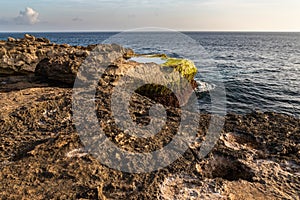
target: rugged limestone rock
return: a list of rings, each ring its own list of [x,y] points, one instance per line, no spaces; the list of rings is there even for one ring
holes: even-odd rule
[[[20,198],[49,199],[54,198],[83,199],[141,199],[145,198],[152,199],[226,199],[297,199],[300,187],[300,159],[299,154],[300,128],[300,120],[289,116],[273,113],[254,113],[243,116],[231,114],[227,116],[226,121],[221,138],[213,150],[205,159],[200,160],[194,155],[198,147],[192,147],[178,160],[167,168],[147,174],[130,174],[111,169],[101,164],[91,155],[85,152],[78,134],[73,125],[71,102],[71,96],[72,90],[68,88],[50,87],[30,79],[2,78],[0,90],[0,105],[2,109],[0,116],[0,170],[0,197],[4,199]],[[168,142],[176,130],[179,114],[173,109],[169,107],[169,126],[154,139],[148,140],[137,140],[130,137],[120,130],[115,128],[110,113],[110,94],[114,84],[110,83],[106,88],[103,84],[99,89],[98,98],[103,95],[102,101],[97,101],[97,112],[100,120],[112,141],[124,149],[134,151],[151,151],[161,147]],[[147,108],[152,101],[136,94],[133,98],[131,110],[133,120],[141,124],[146,124],[150,121],[147,116]],[[200,140],[206,133],[210,115],[200,115],[201,121],[198,136]]]
[[[300,120],[292,117],[275,113],[263,113],[255,112],[244,116],[229,114],[226,119],[226,123],[224,127],[224,131],[218,143],[212,152],[204,159],[196,163],[195,167],[198,175],[193,175],[185,173],[173,174],[166,178],[160,187],[162,193],[163,199],[174,199],[175,196],[181,199],[276,199],[298,199],[300,186],[300,164],[299,147],[300,135],[299,124]]]
[[[63,55],[52,55],[51,58],[46,58],[42,60],[36,67],[35,74],[43,79],[48,79],[49,81],[65,83],[66,84],[72,86],[78,73],[78,71],[82,64],[86,65],[81,67],[86,68],[82,70],[89,70],[93,69],[100,68],[99,65],[104,62],[106,56],[116,56],[116,64],[118,68],[122,68],[122,62],[126,62],[124,58],[126,58],[131,55],[133,51],[129,49],[127,49],[115,44],[111,45],[102,45],[98,45],[91,51],[71,51],[70,53]],[[102,67],[105,68],[115,63],[106,63],[107,66],[101,66]],[[94,55],[89,55],[92,53]]]
[[[0,48],[0,75],[4,76],[11,75],[33,74],[43,82],[49,82],[57,84],[62,84],[72,88],[79,69],[83,63],[87,64],[86,68],[90,68],[98,67],[99,63],[103,62],[105,59],[103,55],[110,57],[115,53],[119,53],[118,58],[111,63],[107,63],[103,68],[108,68],[107,73],[112,73],[111,76],[119,77],[124,75],[126,71],[142,64],[127,60],[129,58],[133,56],[138,56],[131,49],[127,49],[115,44],[111,45],[91,45],[87,47],[75,47],[65,44],[61,45],[51,44],[49,40],[44,38],[36,38],[33,36],[25,34],[23,39],[17,39],[9,38],[8,41],[2,41]],[[169,58],[164,55],[165,62],[162,66],[179,72],[185,78],[181,79],[169,80],[172,88],[177,91],[177,96],[165,87],[160,85],[148,85],[137,90],[138,93],[145,95],[164,104],[176,105],[177,106],[186,104],[192,92],[192,88],[196,88],[198,84],[193,80],[197,70],[192,62],[184,59],[177,59]],[[150,64],[144,64],[148,69],[153,68],[154,63]],[[153,77],[153,79],[161,79],[161,77]],[[180,103],[176,99],[183,99]],[[90,69],[89,70],[90,74],[93,74]],[[151,57],[156,55],[147,55]],[[182,81],[187,79],[188,82]],[[86,77],[82,79],[90,79]]]
[[[144,96],[146,96],[154,100],[157,100],[164,105],[167,104],[179,107],[181,105],[185,105],[188,101],[194,89],[198,87],[197,83],[194,79],[197,72],[197,69],[195,65],[192,61],[185,59],[175,58],[171,58],[164,54],[159,54],[145,55],[135,55],[131,60],[137,61],[137,63],[140,59],[144,63],[149,65],[152,63],[161,66],[160,72],[161,70],[164,75],[162,76],[153,76],[153,83],[157,79],[162,79],[162,77],[166,78],[166,84],[148,84],[135,91]],[[170,74],[173,72],[177,72],[172,75]],[[147,68],[153,68],[151,65]]]
[[[194,80],[195,76],[197,73],[197,68],[193,62],[187,59],[179,58],[171,58],[164,54],[148,54],[150,55],[144,54],[135,54],[132,56],[132,60],[136,59],[137,58],[142,58],[142,60],[147,60],[147,62],[153,62],[158,61],[161,63],[156,63],[162,66],[175,69],[178,72],[190,82],[191,82]]]
[[[59,83],[54,86],[49,82],[30,74],[20,76],[0,76],[0,199],[7,199],[190,199],[299,199],[300,183],[300,120],[283,114],[255,112],[245,115],[228,114],[219,140],[209,155],[202,159],[197,158],[196,154],[205,138],[211,117],[209,114],[201,114],[195,144],[186,151],[182,157],[167,167],[150,173],[131,174],[111,169],[101,163],[91,154],[86,151],[81,139],[74,125],[72,102],[72,88],[63,86]],[[170,142],[178,130],[181,115],[181,111],[175,106],[166,106],[168,116],[166,124],[156,136],[145,139],[129,135],[127,131],[117,127],[111,109],[111,95],[119,80],[130,69],[141,64],[123,60],[123,57],[119,62],[108,67],[99,82],[95,96],[95,111],[100,124],[108,138],[120,148],[134,152],[151,152],[161,148]],[[61,80],[66,83],[73,78],[77,65],[85,55],[67,54],[63,53],[60,57],[49,52],[49,60],[45,60],[40,63],[39,72],[56,81]],[[156,102],[135,92],[130,100],[129,111],[133,121],[142,126],[149,124],[149,108]],[[111,50],[116,48],[117,55],[124,55],[123,48],[109,45],[102,48],[106,56],[110,55]],[[39,40],[27,37],[19,42]],[[64,65],[75,67],[62,70]],[[12,68],[12,74],[16,74],[16,69]],[[15,47],[18,40],[12,40]],[[73,74],[64,80],[68,73]],[[1,52],[12,50],[4,48]],[[58,72],[66,75],[59,77]],[[50,43],[43,39],[42,43]],[[163,161],[171,158],[163,157]],[[155,66],[151,64],[142,66]],[[84,80],[84,72],[81,79]],[[21,47],[18,52],[23,51]]]
[[[34,73],[37,65],[41,60],[46,59],[51,59],[56,56],[60,57],[64,57],[75,54],[78,55],[86,55],[92,50],[92,46],[88,47],[73,47],[69,45],[65,45],[51,44],[49,40],[45,38],[36,38],[31,35],[25,34],[23,39],[18,39],[10,38],[6,41],[0,41],[0,75],[16,75]]]

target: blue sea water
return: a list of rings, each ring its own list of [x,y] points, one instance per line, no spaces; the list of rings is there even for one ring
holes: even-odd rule
[[[300,118],[300,33],[261,33],[250,32],[246,33],[238,32],[185,32],[184,34],[194,40],[205,49],[222,76],[222,80],[225,86],[227,112],[240,113],[248,113],[254,110],[267,111],[283,113]],[[78,32],[74,33],[30,33],[38,37],[45,37],[56,43],[66,43],[72,45],[87,45],[100,43],[109,38],[117,34],[112,32]],[[130,40],[131,46],[138,53],[166,53],[174,57],[180,57],[180,55],[159,47],[148,42],[142,45],[136,45]],[[0,33],[0,40],[5,40],[9,37],[22,38],[25,33]],[[195,63],[202,73],[197,76],[198,81],[209,75],[209,67],[206,71],[196,59]],[[195,53],[188,44],[186,45],[179,44],[178,48],[188,56]],[[165,33],[151,33],[157,41],[165,42],[163,39]],[[209,93],[201,99],[201,103],[209,106]]]

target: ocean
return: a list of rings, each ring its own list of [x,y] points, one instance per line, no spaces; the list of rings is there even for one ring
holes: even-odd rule
[[[227,112],[242,114],[249,113],[255,110],[266,112],[275,112],[287,114],[299,118],[300,116],[300,33],[287,33],[239,32],[183,32],[185,36],[195,41],[210,58],[211,62],[217,69],[225,86],[226,98],[226,106]],[[132,38],[124,45],[132,48],[138,53],[165,53],[173,57],[185,57],[193,59],[200,72],[196,78],[199,82],[203,80],[209,75],[209,67],[204,65],[200,59],[195,59],[195,49],[191,48],[191,44],[178,41],[178,44],[173,42],[172,45],[166,41],[167,33],[149,33],[141,36],[145,38],[153,37],[157,42],[155,45],[153,43],[140,41],[138,45]],[[52,42],[61,44],[66,43],[72,45],[82,45],[97,44],[116,36],[117,32],[81,32],[71,33],[29,33],[37,37],[46,37]],[[25,33],[0,33],[0,40],[5,40],[9,37],[22,38]],[[210,94],[208,93],[201,97],[199,101],[202,106],[209,108],[210,104]],[[182,54],[176,53],[169,49],[156,44],[166,44],[181,50]],[[135,33],[140,35],[144,33]],[[139,37],[134,36],[135,39]]]

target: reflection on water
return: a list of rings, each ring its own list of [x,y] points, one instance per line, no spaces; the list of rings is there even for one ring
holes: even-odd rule
[[[155,63],[159,65],[163,64],[167,61],[161,58],[153,57],[145,57],[141,56],[139,57],[134,57],[130,59],[130,60],[141,63]]]

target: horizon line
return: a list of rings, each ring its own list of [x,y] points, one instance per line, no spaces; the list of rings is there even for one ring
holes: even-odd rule
[[[38,31],[40,30],[32,31],[0,31],[0,33],[81,33],[86,33],[90,32],[91,33],[96,32],[94,33],[100,32],[98,33],[111,32],[118,32],[116,33],[125,32],[169,32],[167,31],[169,30],[164,31],[164,30],[155,31],[157,30],[151,31],[140,31],[133,29],[129,29],[127,30],[60,30],[56,31],[52,30]],[[172,32],[172,31],[185,32],[228,32],[228,33],[232,32],[236,32],[245,33],[245,32],[249,33],[253,32],[251,33],[300,33],[300,30],[178,30],[170,29],[169,31]]]

